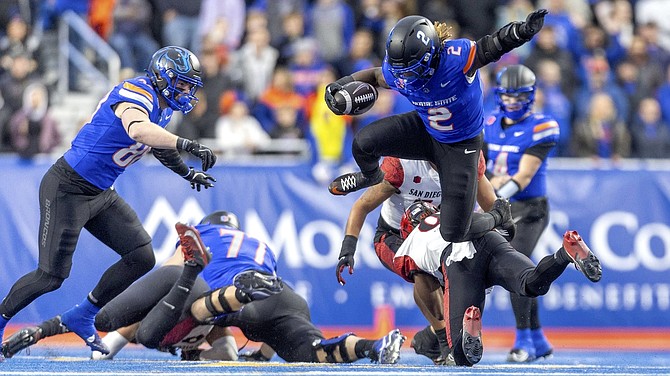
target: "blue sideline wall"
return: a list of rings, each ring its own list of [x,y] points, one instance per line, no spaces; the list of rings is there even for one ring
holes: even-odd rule
[[[237,213],[246,231],[266,241],[277,254],[280,275],[292,284],[309,302],[315,323],[326,326],[337,325],[372,326],[374,308],[382,305],[394,307],[396,325],[422,327],[425,323],[413,302],[411,286],[383,268],[374,254],[372,243],[377,211],[369,216],[360,239],[354,276],[346,274],[347,286],[337,284],[334,272],[348,212],[359,193],[343,197],[330,196],[325,187],[312,179],[310,165],[223,165],[213,168],[212,173],[218,180],[215,188],[199,192],[191,190],[188,183],[147,157],[121,176],[115,187],[136,211],[151,236],[159,263],[173,252],[175,243],[174,222],[181,221],[195,223],[209,211],[224,209]],[[626,328],[644,327],[670,331],[670,171],[634,170],[550,170],[548,181],[552,222],[540,241],[534,260],[560,248],[563,231],[577,229],[603,262],[604,275],[600,283],[592,284],[573,268],[569,268],[541,301],[542,321],[545,327]],[[37,265],[38,191],[41,178],[54,160],[48,159],[27,162],[4,156],[0,161],[3,177],[0,186],[0,211],[4,220],[0,235],[0,295],[5,296],[14,281]],[[62,312],[83,299],[107,267],[117,260],[117,255],[83,230],[75,256],[71,276],[58,291],[42,296],[13,319],[12,324],[37,322]],[[484,320],[488,327],[513,327],[514,323],[507,293],[497,286],[488,297]]]

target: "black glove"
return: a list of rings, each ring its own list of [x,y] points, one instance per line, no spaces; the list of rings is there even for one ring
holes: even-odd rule
[[[216,162],[216,156],[211,149],[205,146],[200,144],[196,141],[186,139],[179,137],[176,146],[178,150],[184,150],[197,157],[202,160],[202,170],[206,171],[213,166]]]
[[[544,22],[544,18],[548,12],[546,9],[539,9],[529,14],[524,22],[520,25],[518,30],[520,38],[526,40],[530,40],[534,35],[538,33],[543,26]]]
[[[260,349],[253,351],[249,350],[242,352],[241,351],[238,355],[239,358],[244,360],[247,361],[266,362],[270,360],[270,359],[264,356],[260,350]]]
[[[346,265],[349,267],[349,274],[352,275],[354,270],[354,255],[356,251],[357,239],[355,236],[350,235],[346,235],[342,243],[342,246],[337,265],[336,270],[336,275],[338,282],[342,285],[347,284],[341,275]]]
[[[206,189],[213,186],[216,179],[212,176],[208,174],[201,171],[197,171],[190,167],[188,174],[183,178],[187,180],[191,183],[191,188],[200,191],[202,186]]]
[[[515,222],[511,219],[510,219],[502,225],[496,228],[495,227],[495,231],[499,233],[501,235],[509,242],[510,242],[514,239],[516,232],[516,228],[517,226]]]
[[[336,101],[334,97],[335,93],[341,90],[343,86],[336,82],[332,82],[326,86],[325,95],[325,100],[328,107],[334,114],[339,115],[343,115],[344,113],[338,109]]]

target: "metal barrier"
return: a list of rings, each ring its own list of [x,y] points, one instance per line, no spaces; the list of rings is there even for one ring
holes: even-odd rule
[[[72,74],[70,63],[90,82],[103,87],[109,87],[118,83],[120,76],[120,59],[117,53],[77,14],[72,11],[65,11],[62,16],[59,23],[58,36],[59,66],[59,79],[57,87],[59,94],[64,94],[70,90]],[[91,62],[86,55],[90,50],[106,64],[106,71],[104,72]],[[73,35],[77,43],[71,41]]]

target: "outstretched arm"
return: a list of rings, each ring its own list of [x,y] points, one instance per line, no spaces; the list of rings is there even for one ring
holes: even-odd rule
[[[476,42],[476,58],[467,75],[472,76],[480,68],[492,62],[498,61],[504,54],[522,45],[531,40],[534,35],[537,34],[544,24],[544,18],[548,12],[546,9],[539,9],[529,14],[524,22],[517,21],[511,22],[492,34],[484,36]]]

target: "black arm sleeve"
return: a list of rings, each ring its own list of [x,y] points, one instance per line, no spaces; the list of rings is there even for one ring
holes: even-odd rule
[[[186,177],[190,171],[189,167],[184,163],[178,151],[170,149],[158,149],[154,148],[152,151],[154,156],[165,166],[182,177]]]
[[[476,41],[476,58],[471,68],[468,72],[468,76],[478,69],[492,62],[498,61],[504,54],[520,46],[529,41],[529,39],[524,39],[518,34],[519,26],[523,23],[516,21],[508,24],[492,34],[483,37]]]
[[[523,154],[527,154],[535,156],[544,161],[547,157],[549,153],[556,144],[557,143],[551,142],[544,143],[538,144],[526,149]]]

